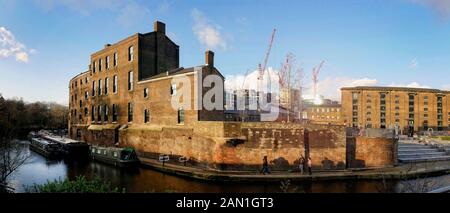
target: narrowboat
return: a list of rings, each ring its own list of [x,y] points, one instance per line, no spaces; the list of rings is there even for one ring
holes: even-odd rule
[[[35,152],[42,155],[47,158],[57,158],[62,156],[62,153],[61,153],[59,144],[54,143],[41,138],[33,137],[35,138],[31,138],[30,143],[30,149]]]
[[[139,165],[139,160],[136,153],[134,149],[130,148],[105,147],[98,146],[94,145],[91,145],[90,150],[90,155],[92,159],[105,163],[121,167],[131,167]]]
[[[89,155],[89,146],[87,143],[80,141],[75,140],[65,137],[56,135],[46,132],[40,132],[40,137],[51,142],[53,142],[59,144],[61,148],[61,152],[63,153],[66,158],[81,159],[87,159]]]

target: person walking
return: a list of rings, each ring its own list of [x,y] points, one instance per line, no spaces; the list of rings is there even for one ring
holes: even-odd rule
[[[299,170],[302,175],[303,175],[304,171],[305,163],[305,159],[301,154],[299,161]]]
[[[308,159],[307,163],[309,175],[312,175],[312,168],[311,170],[312,166],[312,161],[311,157],[308,157]]]
[[[267,156],[264,156],[263,161],[263,166],[261,171],[259,172],[262,173],[264,174],[262,175],[269,174],[270,174],[269,166],[268,163]]]

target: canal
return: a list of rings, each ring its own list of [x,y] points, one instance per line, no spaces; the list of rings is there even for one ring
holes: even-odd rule
[[[10,178],[10,185],[16,189],[16,192],[25,192],[26,187],[35,184],[42,184],[49,181],[67,178],[74,179],[76,176],[83,175],[88,178],[92,178],[97,176],[104,180],[108,181],[114,186],[121,188],[125,188],[126,192],[209,192],[213,193],[230,192],[234,193],[251,192],[265,193],[272,192],[282,192],[284,191],[280,188],[281,184],[258,184],[216,183],[200,181],[169,175],[152,170],[139,168],[134,170],[122,170],[113,166],[91,161],[84,163],[69,162],[62,160],[49,160],[34,152],[29,150],[28,143],[22,140],[22,147],[29,158],[28,162],[17,170]],[[326,193],[356,193],[379,192],[396,192],[417,191],[422,189],[425,184],[427,190],[441,187],[446,185],[450,185],[450,175],[444,175],[444,176],[404,181],[386,181],[386,182],[375,180],[335,181],[292,183],[287,187],[287,192]]]

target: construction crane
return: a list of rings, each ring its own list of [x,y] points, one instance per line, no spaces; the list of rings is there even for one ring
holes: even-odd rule
[[[258,78],[257,76],[258,82],[259,82],[263,81],[266,68],[267,68],[268,59],[270,55],[270,54],[273,44],[276,32],[276,29],[274,29],[271,36],[268,48],[266,52],[265,57],[263,61],[263,64],[259,64],[258,67]],[[271,83],[270,74],[269,72],[268,87],[268,92],[270,92],[271,88]],[[262,89],[258,87],[258,91],[262,91]],[[259,86],[261,86],[260,84]]]
[[[288,53],[285,60],[283,64],[282,62],[281,68],[278,74],[279,79],[280,89],[286,87],[287,82],[287,78],[286,80],[288,74],[287,72],[289,71],[291,64],[291,63],[293,59],[293,55]]]
[[[313,68],[312,74],[313,86],[313,90],[314,88],[313,93],[314,97],[312,98],[316,99],[317,97],[318,83],[319,79],[318,81],[318,76],[322,67],[325,62],[326,61],[322,61],[318,67]]]

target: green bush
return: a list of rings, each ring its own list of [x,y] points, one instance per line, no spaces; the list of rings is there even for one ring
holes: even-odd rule
[[[102,181],[99,177],[95,177],[95,178],[91,180],[87,180],[84,176],[78,176],[73,180],[68,180],[67,178],[64,180],[59,180],[49,181],[45,184],[40,185],[36,184],[26,187],[26,192],[31,193],[116,193],[125,192],[125,189],[120,190],[116,187],[112,187],[109,182]]]

